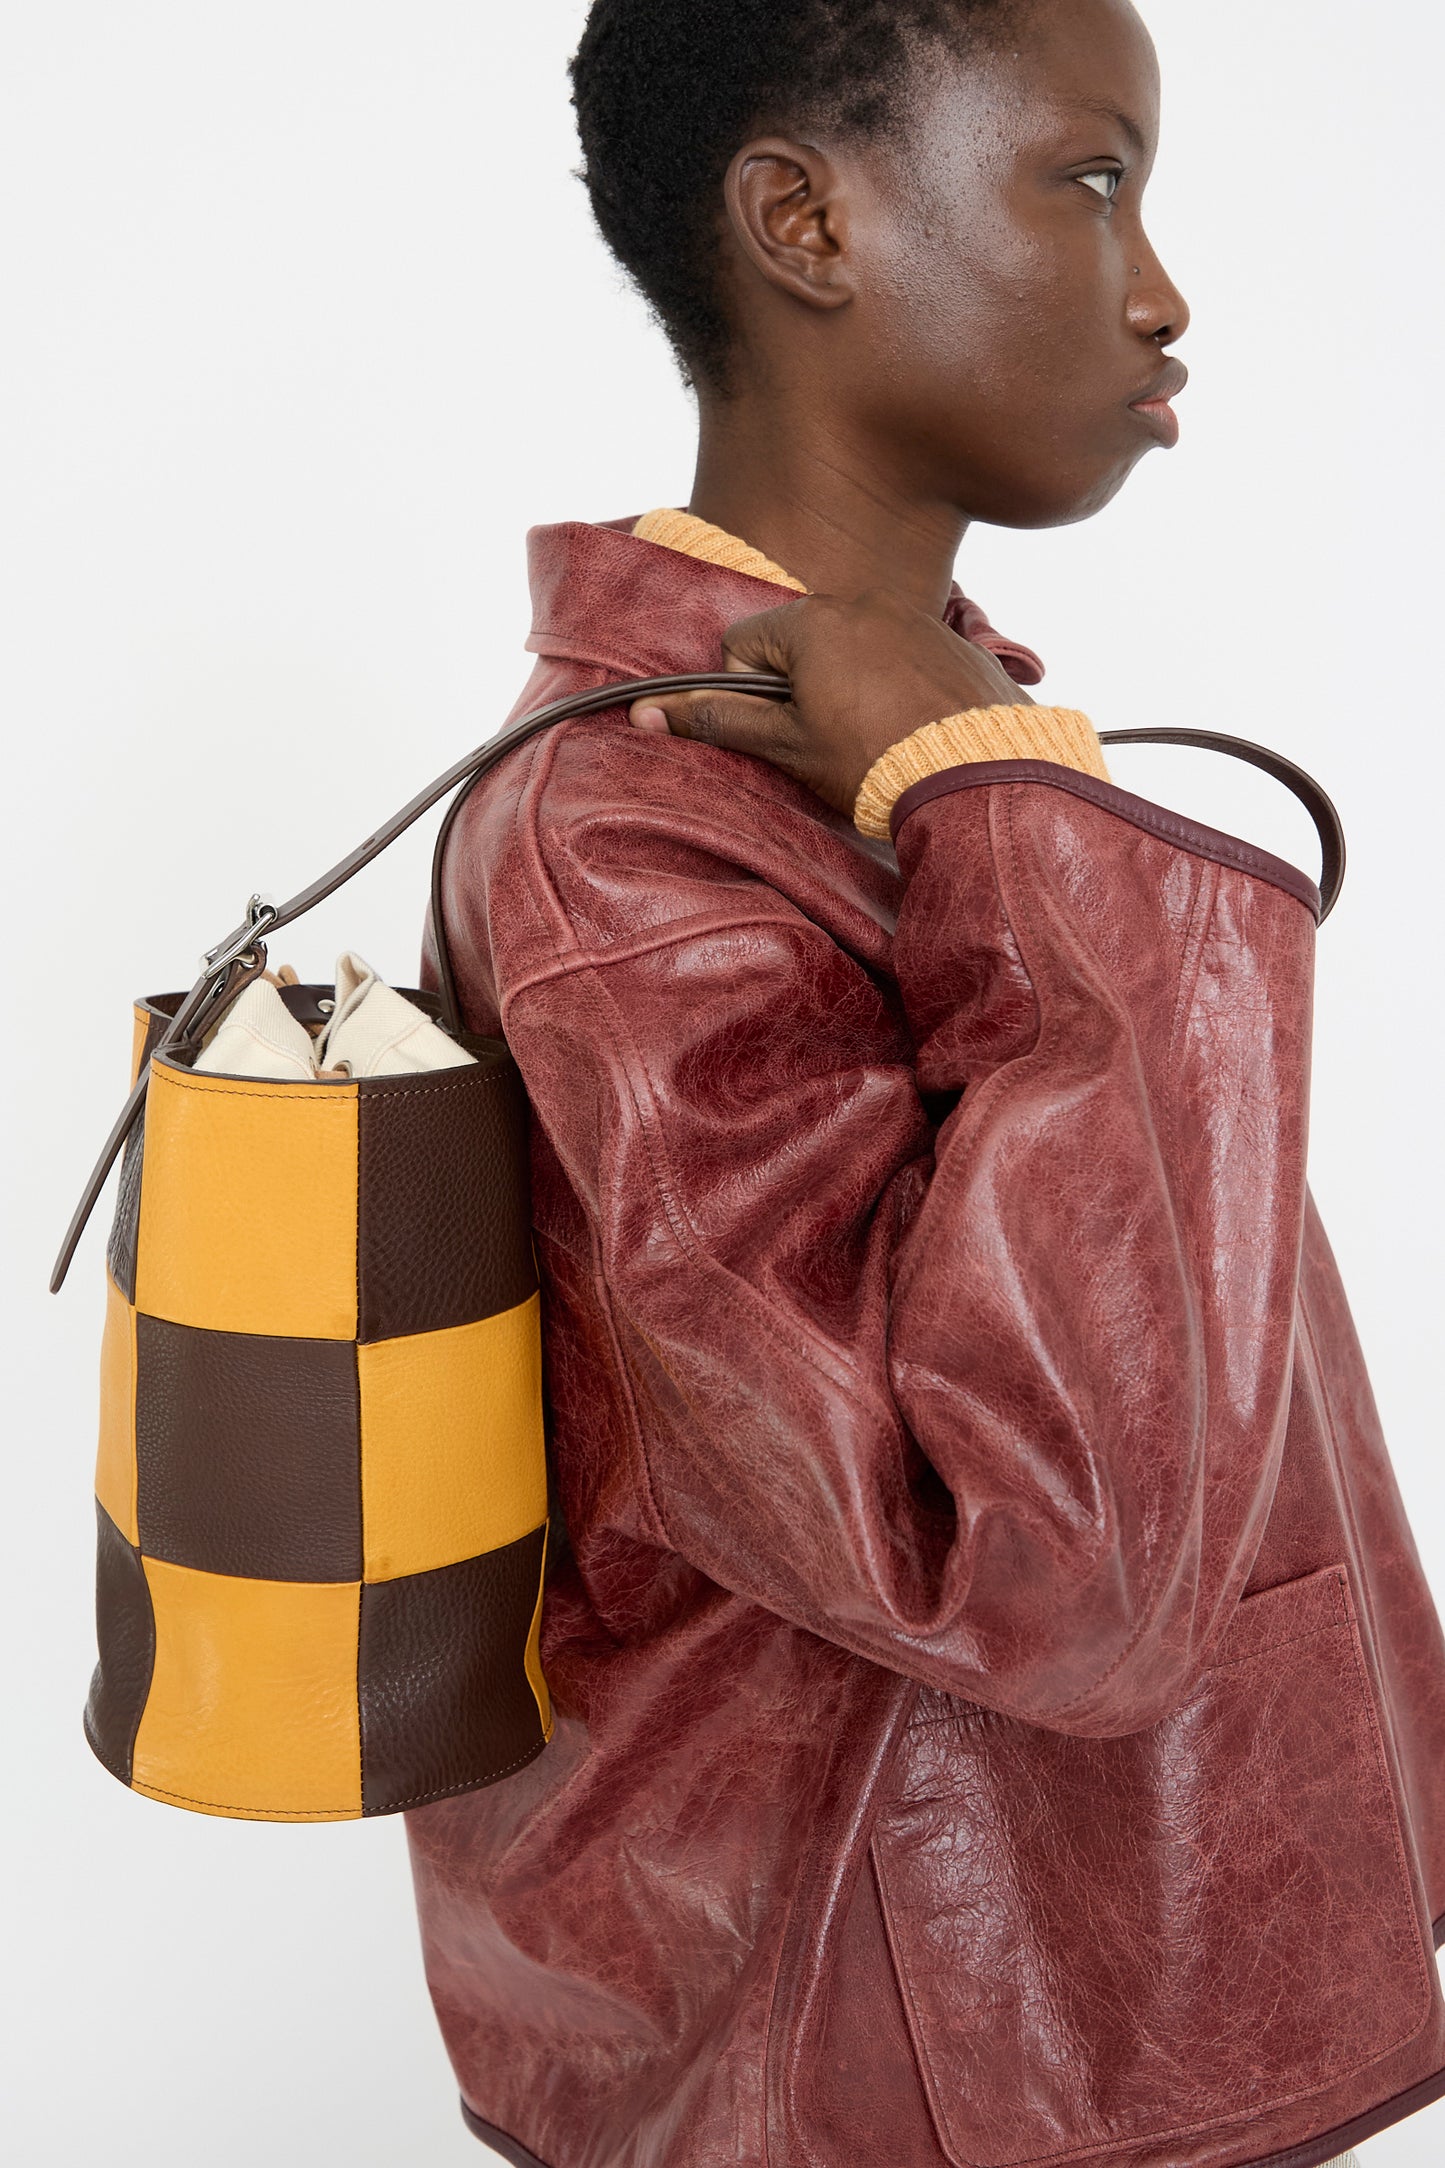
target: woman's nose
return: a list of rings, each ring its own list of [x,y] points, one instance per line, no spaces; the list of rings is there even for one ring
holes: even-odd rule
[[[1166,345],[1180,339],[1191,321],[1188,304],[1151,249],[1141,240],[1137,245],[1137,261],[1130,283],[1128,311],[1130,324],[1140,335]]]

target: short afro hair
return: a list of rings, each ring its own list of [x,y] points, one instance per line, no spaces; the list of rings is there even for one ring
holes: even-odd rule
[[[723,178],[735,152],[751,133],[822,127],[864,137],[883,135],[902,113],[909,71],[921,43],[949,40],[956,48],[1017,12],[1012,0],[594,0],[570,73],[584,164],[582,173],[601,235],[642,293],[674,348],[687,380],[725,387],[731,334],[718,290]]]

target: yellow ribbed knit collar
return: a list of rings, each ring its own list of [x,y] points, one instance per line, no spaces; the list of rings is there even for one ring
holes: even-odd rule
[[[805,585],[741,539],[685,511],[672,508],[658,508],[642,516],[631,529],[634,536],[751,577],[785,586],[795,592],[806,593]]]

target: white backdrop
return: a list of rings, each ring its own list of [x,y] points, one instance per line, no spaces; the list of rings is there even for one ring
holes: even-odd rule
[[[124,1088],[132,995],[184,983],[255,887],[289,893],[501,718],[522,679],[525,526],[686,501],[692,416],[663,347],[590,231],[562,72],[585,10],[576,0],[28,0],[0,11],[4,712],[11,1054],[8,1503],[6,2037],[14,2055],[6,2150],[31,2168],[103,2157],[116,2168],[474,2161],[423,1989],[400,1825],[273,1828],[175,1814],[124,1792],[89,1757],[78,1722],[92,1659],[90,1490],[103,1237],[94,1229],[61,1301],[42,1292],[59,1231]],[[1441,492],[1438,115],[1445,19],[1433,0],[1151,0],[1166,78],[1166,133],[1149,223],[1194,312],[1180,451],[1151,459],[1101,520],[1050,536],[973,535],[959,573],[1000,625],[1043,651],[1051,694],[1110,727],[1178,720],[1266,738],[1317,772],[1347,820],[1351,875],[1321,940],[1311,1176],[1347,1279],[1419,1545],[1445,1606],[1445,1482],[1439,1465],[1440,1227],[1435,525]],[[405,846],[277,947],[314,978],[352,941],[390,978],[413,981],[429,836]],[[1273,784],[1197,753],[1118,750],[1119,780],[1316,868],[1309,823]],[[1424,2168],[1445,2150],[1445,2102],[1366,2145],[1368,2168]]]

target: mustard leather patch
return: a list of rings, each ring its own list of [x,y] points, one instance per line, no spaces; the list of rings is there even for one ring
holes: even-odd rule
[[[205,1573],[147,1558],[143,1562],[155,1616],[155,1666],[136,1738],[131,1782],[136,1790],[201,1812],[266,1819],[347,1819],[361,1816],[361,1758],[357,1684],[360,1584],[274,1582]]]
[[[132,1545],[138,1542],[135,1414],[136,1398],[136,1314],[108,1272],[106,1276],[106,1306],[100,1362],[100,1420],[95,1482],[96,1496],[110,1519]]]
[[[136,1308],[170,1322],[229,1332],[346,1340],[355,1336],[357,1315],[356,1272],[358,1114],[356,1084],[295,1084],[195,1073],[154,1060],[148,1094],[136,1283]]]
[[[464,1326],[364,1344],[357,1351],[360,1392],[364,1578],[373,1583],[461,1562],[515,1540],[543,1523],[547,1507],[541,1380],[540,1293],[513,1308]]]

